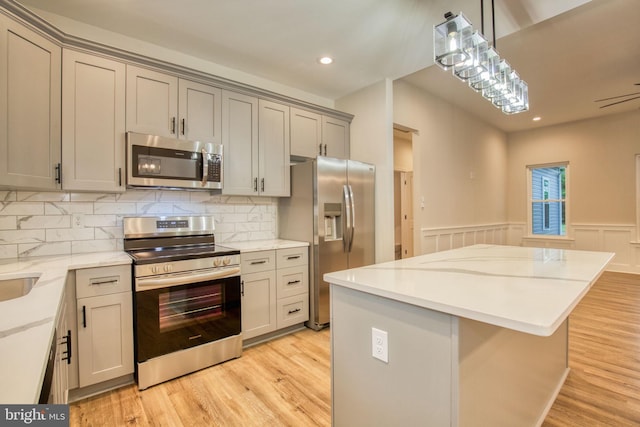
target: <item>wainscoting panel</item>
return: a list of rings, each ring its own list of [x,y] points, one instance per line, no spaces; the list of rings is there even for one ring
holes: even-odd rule
[[[439,228],[421,228],[421,253],[425,254],[477,244],[500,244],[518,246],[614,252],[616,255],[606,270],[613,271],[640,274],[640,244],[637,240],[636,227],[632,225],[572,224],[568,238],[541,237],[528,235],[526,223],[512,223],[508,224],[495,224]]]
[[[508,231],[508,224],[488,224],[490,225],[466,226],[458,227],[436,228],[428,229],[424,227],[421,231],[421,253],[424,254],[459,248],[476,244],[507,244],[506,238]]]

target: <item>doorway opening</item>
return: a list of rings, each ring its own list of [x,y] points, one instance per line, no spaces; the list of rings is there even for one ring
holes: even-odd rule
[[[414,228],[413,201],[413,130],[407,128],[399,125],[394,125],[394,228],[395,260],[414,256],[414,240],[413,236]]]

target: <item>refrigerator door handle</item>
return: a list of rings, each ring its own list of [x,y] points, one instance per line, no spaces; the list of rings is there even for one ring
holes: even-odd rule
[[[343,185],[343,204],[345,211],[345,218],[344,222],[345,226],[345,230],[343,234],[343,248],[344,252],[350,252],[350,240],[352,235],[351,231],[352,221],[352,203],[350,190],[348,185]]]
[[[355,202],[353,193],[351,185],[348,185],[349,195],[351,206],[351,221],[349,241],[348,252],[351,252],[352,249],[355,232],[355,226],[356,228],[355,219]]]

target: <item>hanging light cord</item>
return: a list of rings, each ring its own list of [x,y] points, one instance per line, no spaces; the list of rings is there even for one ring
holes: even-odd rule
[[[493,47],[496,48],[495,22],[494,1],[494,0],[491,1],[492,24],[492,33]],[[481,30],[482,34],[486,34],[484,30],[484,0],[480,0],[481,6],[480,4],[481,22]]]

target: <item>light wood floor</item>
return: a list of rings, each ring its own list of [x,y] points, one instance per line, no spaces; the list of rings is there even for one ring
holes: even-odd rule
[[[309,329],[245,350],[242,357],[148,389],[141,392],[133,385],[73,404],[70,408],[70,426],[121,426],[125,425],[206,426],[330,426],[330,388],[329,329],[317,332]],[[640,276],[611,273],[605,273],[575,310],[570,319],[570,373],[543,426],[547,427],[564,426],[640,426]]]

